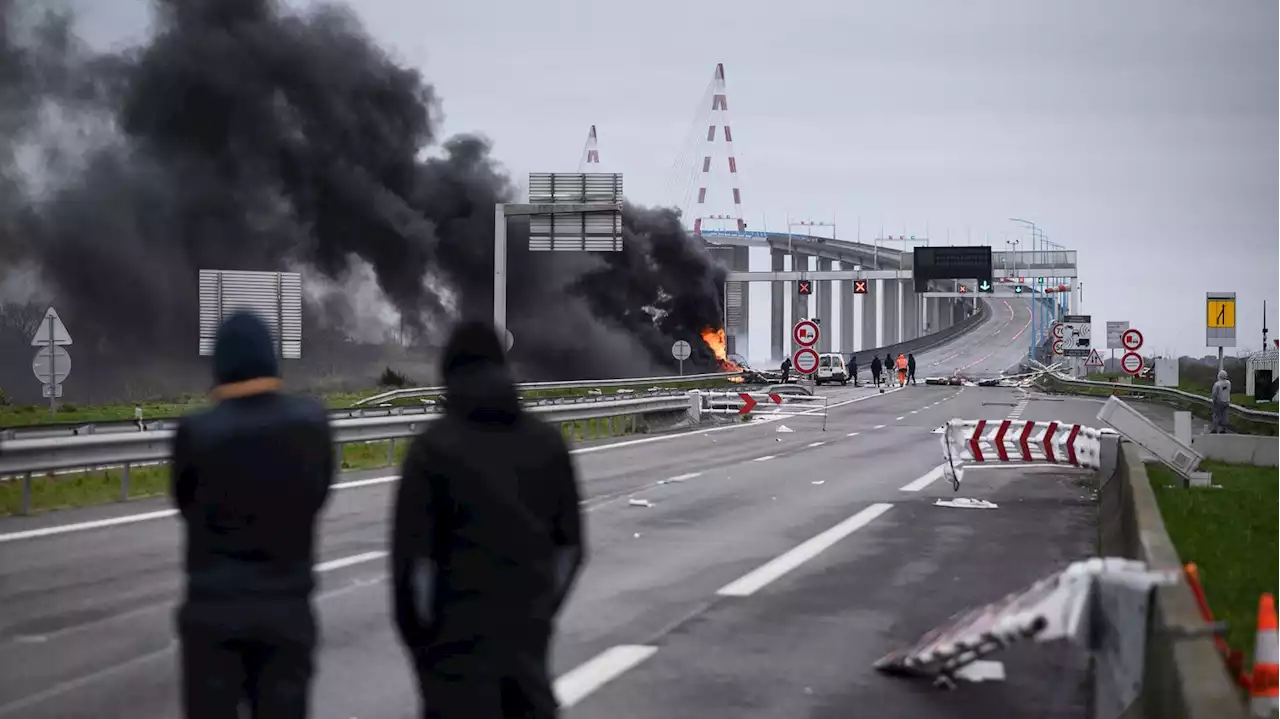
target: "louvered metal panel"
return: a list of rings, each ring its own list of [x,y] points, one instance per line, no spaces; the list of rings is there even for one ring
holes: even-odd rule
[[[199,274],[200,319],[199,338],[199,356],[212,356],[217,328],[226,317],[240,310],[249,310],[261,317],[270,330],[276,345],[277,356],[287,359],[300,359],[302,352],[302,281],[299,273],[214,270],[201,270]]]
[[[533,204],[584,202],[619,203],[623,201],[623,176],[619,173],[530,173],[529,178],[529,202]]]
[[[531,215],[529,245],[530,251],[580,251],[601,252],[622,251],[622,214],[614,209],[597,212],[559,213],[552,215]],[[584,203],[621,203],[623,199],[623,182],[621,174],[603,173],[531,173],[529,177],[529,200],[531,204]]]
[[[727,282],[725,294],[726,314],[726,333],[730,336],[735,336],[746,333],[743,324],[745,283],[739,282]]]
[[[529,221],[529,250],[534,251],[590,251],[599,252],[622,251],[622,222],[621,213],[614,211],[602,212],[547,215],[532,215]]]

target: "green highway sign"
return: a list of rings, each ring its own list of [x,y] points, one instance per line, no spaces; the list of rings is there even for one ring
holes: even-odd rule
[[[1023,291],[1023,287],[1020,285],[1018,285],[1014,287],[1014,292],[1020,295]]]
[[[994,293],[994,286],[991,282],[986,280],[983,280],[978,283],[978,288],[979,292],[984,293]]]

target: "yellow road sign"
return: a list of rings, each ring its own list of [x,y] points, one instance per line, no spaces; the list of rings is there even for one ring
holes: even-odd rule
[[[1209,298],[1207,302],[1207,328],[1235,329],[1236,324],[1235,308],[1236,309],[1235,299],[1225,299]]]

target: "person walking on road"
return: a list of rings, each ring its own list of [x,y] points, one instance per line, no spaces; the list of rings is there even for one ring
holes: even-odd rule
[[[887,386],[892,384],[895,364],[890,354],[886,353],[884,360],[883,370],[885,374],[885,382]]]
[[[908,364],[905,355],[900,353],[896,362],[898,381],[898,386],[905,386],[907,381],[908,371]]]
[[[870,368],[875,386],[879,388],[881,381],[881,375],[882,367],[880,359],[878,356],[873,356],[873,359],[871,363]]]
[[[782,379],[782,383],[785,384],[789,382],[790,371],[792,367],[791,359],[789,358],[784,358],[781,364]]]
[[[255,315],[243,312],[230,316],[217,331],[213,360],[216,386],[212,393],[215,406],[180,419],[172,446],[171,494],[185,529],[185,595],[177,612],[183,713],[189,719],[235,719],[246,704],[249,716],[260,719],[303,719],[307,716],[317,630],[311,599],[315,586],[315,541],[317,517],[327,499],[334,470],[332,436],[325,407],[313,399],[282,394],[274,343],[267,326]]]
[[[1216,434],[1229,432],[1228,417],[1228,409],[1230,405],[1231,383],[1225,370],[1219,370],[1217,380],[1212,387],[1211,393],[1212,407],[1212,422],[1211,433]]]
[[[917,384],[915,376],[916,370],[916,362],[913,353],[907,353],[907,364],[909,380],[912,385],[916,385]]]
[[[851,354],[850,359],[850,373],[855,387],[859,386],[858,381],[858,368],[856,356]]]
[[[468,322],[458,326],[443,352],[442,372],[446,390],[444,416],[428,425],[408,449],[395,501],[390,560],[395,623],[417,675],[425,719],[520,717],[524,719],[544,719],[559,715],[547,661],[554,623],[584,560],[584,544],[578,485],[572,459],[558,428],[545,424],[522,410],[496,332],[488,323]]]

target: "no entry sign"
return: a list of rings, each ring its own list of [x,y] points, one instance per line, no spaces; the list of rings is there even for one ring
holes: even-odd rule
[[[1142,333],[1134,327],[1125,331],[1120,338],[1124,349],[1130,352],[1135,352],[1142,347],[1144,340]]]
[[[810,347],[804,347],[799,349],[793,354],[792,361],[793,368],[798,372],[805,375],[814,373],[818,367],[819,359],[818,353]]]

